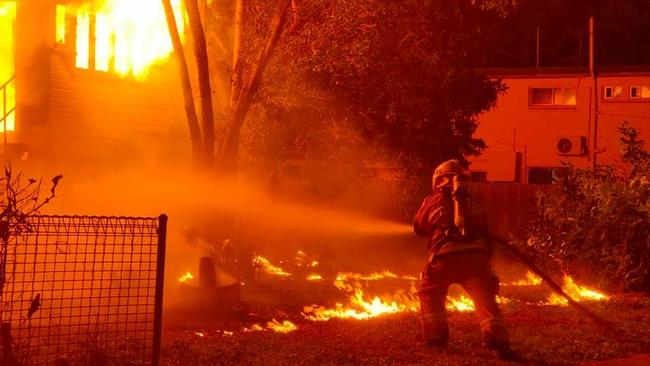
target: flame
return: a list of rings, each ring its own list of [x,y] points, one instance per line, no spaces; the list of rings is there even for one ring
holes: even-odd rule
[[[61,44],[65,43],[66,31],[66,23],[65,25],[66,17],[66,6],[58,4],[56,6],[56,34],[55,32],[56,38],[56,43]]]
[[[288,320],[286,320],[281,323],[273,319],[273,320],[267,323],[267,328],[279,333],[288,333],[297,330],[297,326],[295,324]]]
[[[309,281],[321,281],[323,279],[321,275],[319,274],[315,274],[315,273],[307,276],[306,279]]]
[[[182,283],[186,283],[193,279],[195,277],[189,272],[187,272],[178,278],[178,282]]]
[[[376,272],[366,275],[358,273],[348,272],[342,272],[337,274],[336,281],[344,281],[352,279],[359,280],[370,281],[381,280],[387,278],[401,279],[410,280],[417,280],[418,278],[414,276],[406,276],[408,275],[401,276],[387,270],[380,272]]]
[[[543,279],[532,272],[528,271],[526,274],[526,278],[510,283],[510,285],[517,286],[536,286],[541,284],[543,280],[541,280]]]
[[[596,290],[583,286],[579,285],[569,276],[564,276],[563,291],[576,301],[600,301],[609,299],[609,296]],[[548,305],[568,306],[568,301],[563,297],[557,294],[552,293],[547,302]]]
[[[0,86],[7,83],[5,88],[0,89],[0,133],[5,131],[5,126],[7,131],[15,131],[15,111],[11,112],[15,107],[15,82],[8,82],[15,72],[14,58],[15,34],[16,3],[11,1],[0,2],[0,56]],[[4,103],[6,92],[6,105]],[[5,119],[5,112],[7,115]]]
[[[281,268],[273,265],[269,260],[263,257],[258,255],[259,256],[255,256],[253,260],[254,264],[261,266],[266,273],[283,277],[288,277],[293,275],[285,271]]]
[[[244,332],[257,332],[261,331],[270,330],[280,333],[287,333],[292,332],[298,329],[297,325],[292,322],[288,320],[284,320],[282,323],[274,319],[271,321],[267,322],[266,328],[261,325],[256,323],[250,326],[251,327],[246,327],[241,330]]]
[[[333,318],[346,319],[353,318],[351,319],[363,320],[383,315],[409,311],[417,311],[419,308],[419,303],[416,299],[405,296],[397,296],[393,299],[386,299],[376,296],[369,300],[364,299],[364,293],[362,289],[356,288],[353,296],[349,299],[351,304],[345,307],[342,303],[337,303],[334,308],[327,308],[317,305],[303,308],[303,312],[306,318],[313,321],[326,321]]]
[[[66,16],[69,15],[76,18],[76,67],[83,69],[93,69],[97,71],[113,71],[121,76],[132,76],[138,79],[143,79],[153,65],[166,61],[173,52],[173,48],[169,35],[163,6],[159,0],[105,0],[95,7],[83,6],[78,7],[59,5],[56,12],[56,39],[58,43],[65,43]],[[183,40],[184,34],[184,24],[181,0],[171,0],[178,29]],[[91,55],[91,44],[94,45],[95,54]],[[90,64],[91,59],[95,61],[94,65]],[[90,33],[94,28],[94,34]]]
[[[336,318],[339,319],[351,319],[364,320],[380,316],[405,312],[414,312],[419,311],[420,305],[415,286],[412,284],[408,292],[401,290],[392,295],[376,296],[370,298],[366,298],[364,292],[359,283],[349,284],[341,280],[337,280],[334,285],[345,292],[351,290],[354,294],[349,297],[349,304],[336,303],[332,309],[317,305],[307,306],[303,308],[303,314],[308,320],[315,321],[325,321]],[[457,298],[449,296],[447,297],[446,308],[451,311],[459,311],[463,312],[474,311],[475,307],[473,301],[464,295]]]
[[[197,336],[202,338],[206,336],[206,333],[205,332],[197,331],[196,331],[193,333]]]
[[[447,297],[446,308],[451,311],[467,312],[475,310],[475,305],[473,301],[469,298],[463,295],[458,298]]]
[[[244,332],[249,332],[262,331],[265,329],[259,324],[254,324],[249,327],[242,328]]]

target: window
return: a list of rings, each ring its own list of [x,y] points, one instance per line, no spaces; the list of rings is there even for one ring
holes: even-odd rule
[[[529,88],[529,105],[534,106],[551,107],[555,106],[559,107],[574,106],[576,105],[576,97],[577,89],[572,87],[565,87],[567,88],[557,87],[552,88]]]
[[[630,88],[630,98],[633,99],[643,99],[650,98],[650,86],[633,86],[631,87]]]
[[[604,89],[604,99],[620,99],[622,98],[622,94],[623,88],[619,86],[606,86]]]
[[[57,44],[67,52],[74,53],[75,67],[79,69],[114,73],[124,77],[129,76],[141,79],[145,77],[152,66],[168,59],[173,50],[167,27],[165,12],[161,3],[156,0],[115,0],[93,7],[87,5],[65,4],[58,4],[56,8],[56,30],[55,35]],[[181,0],[171,0],[181,41],[185,39],[185,22]]]
[[[530,92],[530,105],[538,105],[549,106],[553,105],[553,88],[533,88]]]

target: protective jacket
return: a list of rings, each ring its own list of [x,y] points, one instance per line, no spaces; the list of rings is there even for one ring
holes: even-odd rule
[[[425,198],[415,217],[414,224],[414,230],[417,235],[423,237],[429,237],[429,260],[433,259],[433,256],[470,250],[484,251],[489,252],[490,248],[486,239],[485,230],[471,217],[468,221],[468,228],[466,236],[461,236],[459,230],[454,224],[454,200],[469,201],[469,193],[465,190],[453,191],[451,184],[434,189],[432,194]]]

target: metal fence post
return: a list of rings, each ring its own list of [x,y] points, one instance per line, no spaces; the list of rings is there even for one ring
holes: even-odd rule
[[[163,290],[164,284],[165,253],[166,245],[167,223],[168,219],[167,215],[163,214],[159,216],[158,239],[156,278],[155,310],[154,315],[154,331],[152,363],[153,366],[158,366],[160,361],[161,347],[162,325]]]

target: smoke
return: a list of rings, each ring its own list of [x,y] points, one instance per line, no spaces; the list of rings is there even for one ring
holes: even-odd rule
[[[169,215],[167,277],[173,279],[175,275],[197,267],[198,257],[217,253],[223,241],[229,239],[236,245],[245,246],[253,251],[289,259],[300,249],[314,254],[325,253],[335,261],[339,258],[344,262],[384,267],[397,263],[395,253],[411,254],[408,245],[412,245],[415,238],[410,224],[372,217],[342,208],[327,207],[300,199],[290,191],[284,193],[281,199],[262,182],[241,180],[224,180],[196,173],[189,168],[171,170],[138,167],[120,171],[108,170],[101,172],[82,171],[79,167],[61,167],[55,171],[50,167],[25,167],[27,176],[41,176],[46,180],[58,173],[65,176],[58,188],[56,198],[42,213],[78,215],[139,216],[156,217],[163,213]]]

